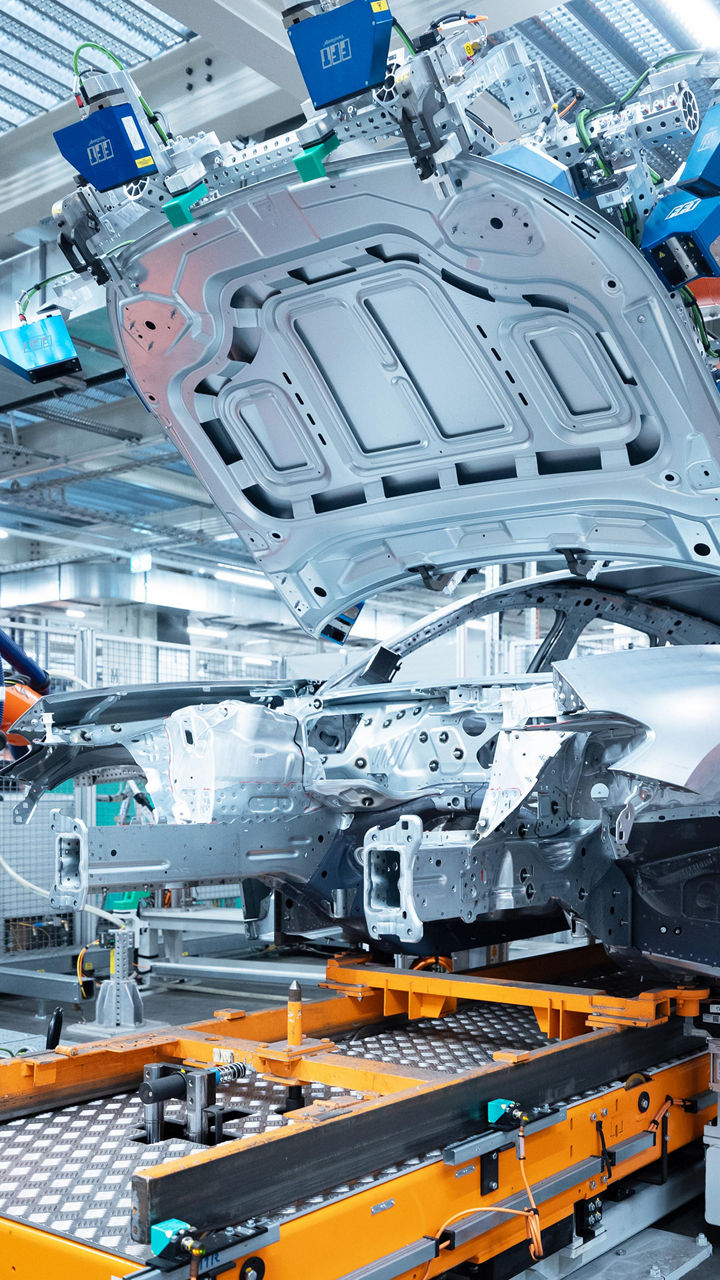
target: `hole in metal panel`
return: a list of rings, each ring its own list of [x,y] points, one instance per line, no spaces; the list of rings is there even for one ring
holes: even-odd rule
[[[648,461],[654,457],[660,448],[661,440],[661,434],[658,425],[646,418],[642,418],[640,429],[636,437],[626,444],[626,450],[631,466],[639,465]]]
[[[259,328],[234,327],[232,337],[231,345],[228,352],[228,359],[235,362],[251,364],[260,346],[261,332]]]
[[[261,486],[256,484],[243,490],[243,494],[254,507],[265,514],[274,516],[280,519],[291,519],[293,515],[293,509],[291,504],[278,499],[272,496]]]
[[[488,302],[495,302],[495,297],[487,288],[471,280],[467,280],[443,268],[441,272],[441,277],[444,282],[465,293]]]
[[[366,253],[370,256],[384,263],[399,262],[408,262],[417,265],[421,262],[418,254],[405,251],[396,252],[394,253],[381,244],[376,245],[366,247]]]
[[[294,269],[290,269],[287,273],[289,277],[307,285],[325,282],[355,273],[355,267],[343,267],[315,274],[305,267]]]
[[[364,490],[360,487],[350,487],[325,494],[319,494],[313,495],[312,499],[314,510],[318,513],[340,510],[351,507],[366,504],[367,500]]]
[[[497,480],[514,479],[517,475],[516,464],[510,459],[509,461],[483,465],[471,462],[460,462],[455,464],[458,483],[462,485],[479,484]]]
[[[569,313],[569,306],[562,300],[547,294],[537,293],[528,293],[522,295],[524,300],[532,307],[537,308],[549,309]]]
[[[539,475],[545,475],[600,470],[602,466],[600,450],[588,449],[570,452],[565,450],[539,451],[536,456]]]
[[[215,418],[199,424],[210,442],[225,464],[229,466],[242,460],[242,455],[227,429],[219,419]]]
[[[386,497],[402,496],[417,493],[435,491],[440,489],[440,481],[437,475],[428,473],[403,476],[386,476],[382,478],[383,489]]]

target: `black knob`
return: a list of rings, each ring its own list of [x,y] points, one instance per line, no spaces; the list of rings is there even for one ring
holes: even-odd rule
[[[148,1080],[143,1080],[139,1088],[139,1094],[141,1101],[145,1104],[155,1103],[174,1098],[184,1098],[186,1094],[186,1076],[178,1072],[174,1072],[167,1075]]]
[[[63,1011],[62,1007],[58,1006],[53,1011],[48,1021],[46,1033],[46,1050],[52,1050],[56,1049],[59,1043],[62,1030],[63,1020]]]

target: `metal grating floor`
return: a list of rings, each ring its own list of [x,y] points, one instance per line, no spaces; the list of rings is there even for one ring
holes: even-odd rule
[[[136,1094],[122,1094],[10,1121],[0,1126],[0,1215],[143,1263],[150,1255],[149,1247],[132,1243],[130,1232],[131,1180],[135,1171],[172,1160],[199,1149],[185,1140],[172,1138],[150,1147],[132,1139],[142,1122],[142,1106]],[[338,1053],[433,1070],[456,1076],[491,1062],[495,1049],[536,1048],[546,1043],[529,1009],[476,1004],[438,1021],[428,1019],[338,1041]],[[285,1087],[253,1074],[230,1088],[217,1093],[225,1108],[247,1113],[226,1125],[227,1133],[243,1138],[277,1128],[292,1120],[276,1113],[285,1100]],[[393,1166],[308,1201],[288,1206],[276,1217],[283,1222],[371,1184],[377,1185],[410,1168],[441,1158],[437,1150],[398,1166]],[[306,1104],[340,1095],[362,1097],[343,1088],[316,1084],[305,1087]],[[168,1103],[167,1119],[182,1119],[183,1103]]]
[[[0,1215],[140,1261],[150,1254],[147,1246],[133,1244],[130,1237],[130,1183],[135,1171],[172,1160],[199,1149],[184,1139],[169,1139],[150,1147],[132,1139],[144,1119],[142,1106],[137,1095],[123,1094],[11,1121],[0,1127]],[[227,1133],[246,1138],[283,1125],[286,1121],[275,1112],[285,1099],[285,1087],[252,1075],[228,1090],[218,1090],[218,1099],[227,1108],[249,1113],[243,1118],[227,1123]],[[348,1093],[343,1089],[316,1085],[306,1087],[306,1103]],[[165,1114],[169,1120],[182,1118],[182,1103],[168,1103]]]
[[[357,1035],[342,1042],[342,1052],[347,1055],[379,1060],[396,1065],[419,1068],[450,1074],[459,1074],[491,1063],[496,1050],[535,1049],[549,1043],[538,1027],[533,1011],[525,1008],[478,1002],[461,1008],[455,1013],[438,1020],[422,1019],[398,1028]]]

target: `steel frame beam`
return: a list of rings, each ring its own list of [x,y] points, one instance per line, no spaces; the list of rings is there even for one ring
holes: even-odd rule
[[[524,978],[528,968],[525,961],[493,966],[485,971],[459,974],[395,969],[366,963],[361,956],[328,961],[327,974],[330,987],[349,995],[354,988],[382,991],[384,1014],[407,1014],[410,1019],[438,1015],[454,1008],[458,999],[532,1007],[541,1031],[551,1038],[566,1040],[594,1027],[653,1026],[665,1023],[675,1010],[679,1016],[698,1016],[701,1002],[710,996],[709,988],[661,987],[642,991],[636,996],[613,996],[604,989],[605,984],[592,987],[538,983]],[[585,958],[581,955],[576,959],[579,967]]]
[[[69,1004],[76,1004],[83,1002],[88,1008],[90,997],[84,997],[76,975],[52,970],[32,968],[28,965],[2,963],[0,965],[0,992],[11,995],[18,995],[39,1000]],[[94,990],[93,979],[85,979],[85,985],[91,982]],[[35,959],[36,963],[40,962],[39,954]]]
[[[219,883],[253,875],[254,867],[246,851],[248,840],[246,830],[241,824],[221,823],[174,825],[133,824],[129,826],[87,827],[80,821],[58,813],[53,822],[57,845],[55,882],[50,902],[55,909],[81,909],[87,894],[144,886],[166,886],[189,883]],[[73,870],[68,869],[72,859]]]

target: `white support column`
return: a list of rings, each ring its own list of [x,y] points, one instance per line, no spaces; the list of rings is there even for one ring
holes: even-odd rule
[[[281,10],[285,4],[277,6],[265,0],[205,0],[200,6],[193,0],[159,0],[157,7],[199,34],[219,49],[231,50],[239,63],[259,73],[274,84],[295,95],[299,103],[308,96],[282,21]]]

